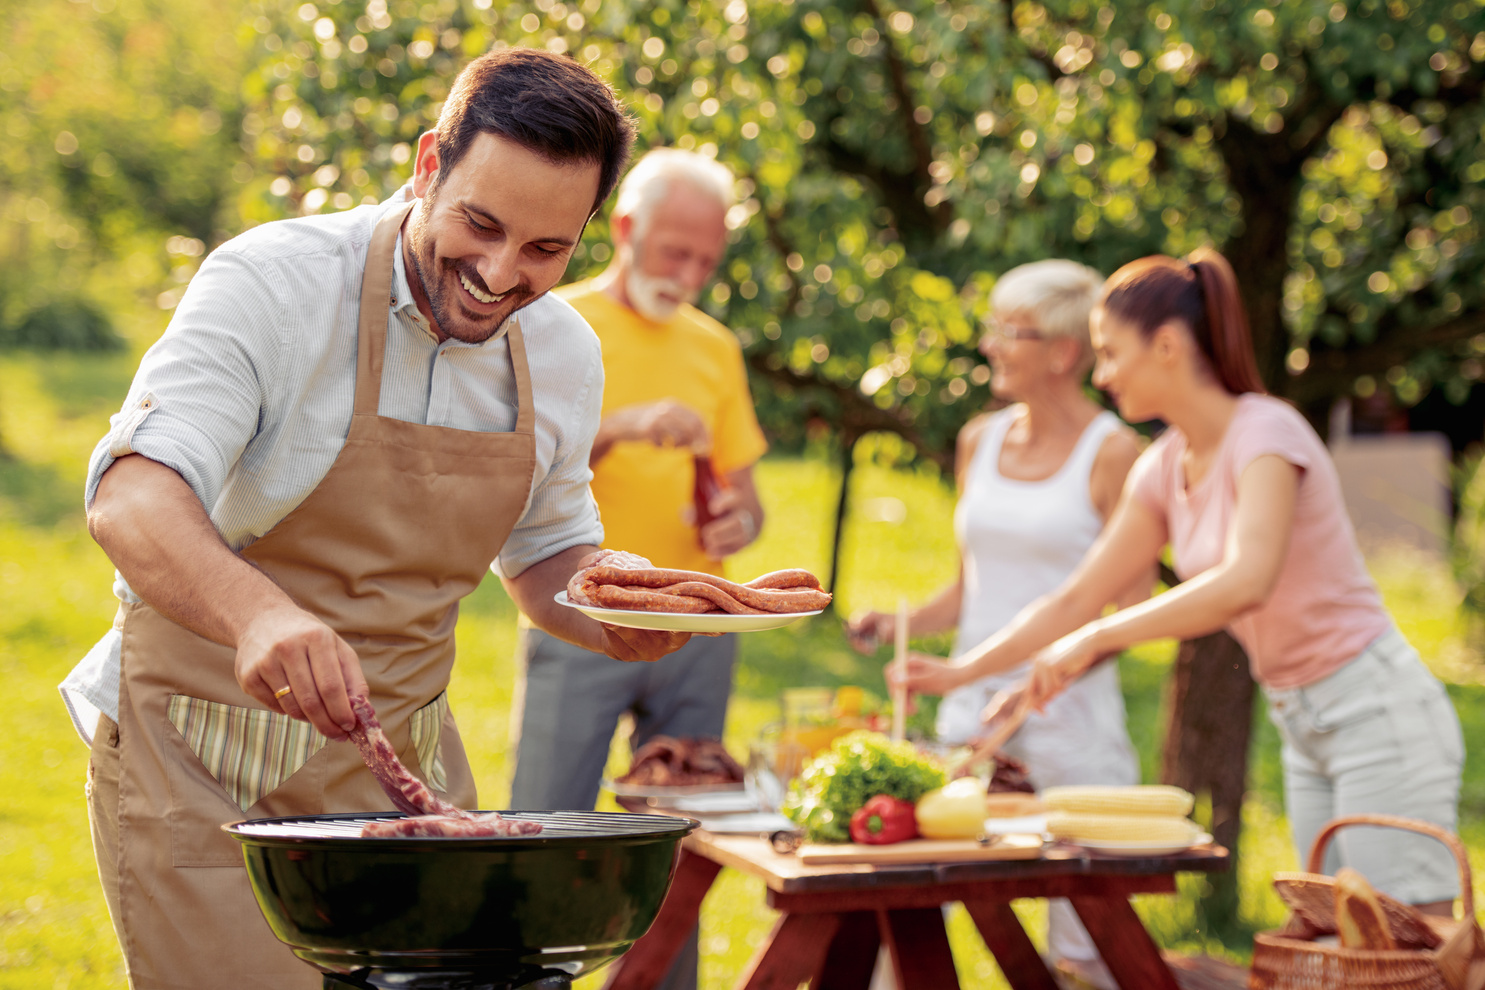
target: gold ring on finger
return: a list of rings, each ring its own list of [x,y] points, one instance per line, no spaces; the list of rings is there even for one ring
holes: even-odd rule
[[[292,686],[287,685],[273,693],[276,700],[280,699],[292,692]]]

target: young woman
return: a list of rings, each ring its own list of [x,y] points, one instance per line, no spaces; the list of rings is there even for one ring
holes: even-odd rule
[[[1292,407],[1263,393],[1233,272],[1221,254],[1204,249],[1185,262],[1160,255],[1130,263],[1109,279],[1091,325],[1098,364],[1094,378],[1130,422],[1162,420],[1170,427],[1137,461],[1110,523],[1066,583],[1026,608],[1006,627],[949,663],[918,655],[911,660],[904,678],[911,690],[937,694],[1035,658],[1027,689],[1034,704],[1044,704],[1106,654],[1152,638],[1191,638],[1227,627],[1244,647],[1282,737],[1286,800],[1294,842],[1303,859],[1320,825],[1337,815],[1361,812],[1403,813],[1453,829],[1464,752],[1458,719],[1444,690],[1395,628],[1365,567],[1343,504],[1335,468],[1318,436]],[[1393,831],[1354,829],[1339,834],[1331,867],[1351,864],[1380,890],[1433,911],[1448,912],[1458,888],[1453,860],[1438,842]],[[1102,604],[1154,562],[1168,543],[1182,584],[1155,598],[1101,618]]]
[[[1014,268],[996,283],[991,299],[991,317],[979,348],[992,365],[991,392],[1014,405],[973,418],[959,434],[956,459],[960,497],[953,520],[962,558],[959,578],[908,616],[911,634],[920,635],[958,627],[956,653],[972,648],[1012,619],[1022,607],[1061,584],[1087,552],[1112,512],[1139,449],[1131,430],[1088,398],[1082,387],[1093,361],[1087,323],[1104,279],[1097,271],[1069,260],[1047,260]],[[1034,716],[1006,749],[1026,765],[1038,786],[1139,783],[1139,765],[1125,728],[1125,711],[1115,663],[1101,666]],[[998,692],[1023,678],[1028,671],[1018,668],[971,681],[947,693],[937,713],[940,740],[961,744],[982,731],[981,711]],[[1092,963],[1098,954],[1065,900],[1052,903],[1049,948],[1057,962]],[[850,622],[847,635],[863,651],[894,638],[896,615],[871,611]],[[1124,604],[1147,598],[1155,575],[1147,568],[1140,588]]]

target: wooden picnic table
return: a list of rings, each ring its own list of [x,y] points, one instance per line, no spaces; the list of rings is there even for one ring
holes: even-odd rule
[[[1133,893],[1174,893],[1176,872],[1214,872],[1228,869],[1228,850],[1213,844],[1173,855],[1139,858],[1096,856],[1072,846],[1051,845],[1036,859],[887,866],[847,865],[805,866],[794,855],[775,852],[764,837],[715,834],[699,829],[686,838],[673,885],[654,926],[611,970],[604,990],[649,990],[664,976],[697,920],[702,900],[722,866],[731,867],[764,879],[768,904],[782,915],[736,984],[739,990],[794,990],[807,980],[813,990],[867,990],[880,946],[887,947],[900,990],[942,990],[959,986],[944,925],[942,904],[962,902],[1013,990],[1057,990],[1058,986],[1010,906],[1013,899],[1027,897],[1067,897],[1123,990],[1179,990],[1176,979],[1129,903]]]

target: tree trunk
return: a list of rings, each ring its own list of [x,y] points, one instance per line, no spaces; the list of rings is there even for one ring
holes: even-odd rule
[[[843,435],[841,436],[842,458],[842,478],[835,512],[829,572],[826,590],[833,594],[836,587],[839,570],[840,551],[844,524],[848,509],[849,486],[851,474],[854,466],[854,449],[859,437]]]
[[[1238,915],[1237,858],[1255,689],[1244,650],[1226,632],[1219,632],[1181,644],[1168,691],[1170,718],[1162,756],[1162,782],[1184,788],[1197,796],[1199,805],[1210,801],[1211,831],[1216,842],[1228,848],[1233,855],[1229,871],[1210,876],[1210,889],[1202,902],[1208,931],[1220,936],[1234,931]]]
[[[1232,120],[1218,143],[1227,169],[1230,184],[1241,200],[1241,229],[1221,250],[1233,267],[1249,322],[1258,370],[1271,393],[1285,395],[1288,378],[1286,363],[1290,337],[1283,318],[1284,281],[1289,271],[1288,242],[1304,159],[1293,154],[1282,137],[1258,133],[1241,121]]]

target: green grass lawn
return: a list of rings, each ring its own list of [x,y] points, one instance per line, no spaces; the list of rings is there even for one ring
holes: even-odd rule
[[[55,686],[112,620],[111,567],[85,534],[80,494],[88,454],[120,402],[138,356],[10,358],[0,365],[0,546],[0,672],[7,694],[6,731],[0,735],[0,830],[0,990],[117,988],[124,985],[119,955],[95,877],[83,798],[86,752],[71,730]],[[953,495],[936,473],[901,472],[863,463],[852,477],[852,504],[868,507],[847,524],[838,594],[843,614],[865,607],[892,608],[901,593],[920,601],[952,577],[956,564],[950,524]],[[493,579],[468,599],[458,631],[460,658],[451,693],[486,807],[500,807],[508,792],[515,613]],[[777,631],[744,637],[727,731],[727,743],[739,754],[760,726],[779,717],[778,694],[785,686],[859,684],[881,694],[883,656],[863,659],[846,647],[834,618],[824,616]],[[1450,685],[1472,753],[1485,746],[1485,695],[1478,656],[1461,631],[1454,588],[1437,567],[1399,553],[1375,559],[1373,566],[1400,625]],[[735,574],[746,576],[785,565],[828,570],[829,533],[839,473],[816,459],[769,459],[759,467],[759,483],[769,517],[762,538],[735,561]],[[1283,819],[1275,733],[1258,717],[1240,863],[1241,920],[1247,931],[1278,924],[1284,914],[1268,883],[1273,870],[1296,868]],[[725,870],[703,908],[703,988],[729,987],[773,922],[759,882]],[[1174,644],[1157,642],[1121,661],[1130,726],[1148,780],[1156,779],[1162,690]],[[1199,878],[1183,878],[1180,896],[1144,898],[1138,908],[1162,945],[1242,956],[1248,943],[1241,932],[1226,945],[1203,930],[1196,902]],[[963,985],[982,989],[1005,986],[963,911],[950,917],[951,938]],[[1466,768],[1461,827],[1477,869],[1485,868],[1485,774],[1473,758]],[[1036,903],[1018,904],[1035,931],[1045,923]],[[893,519],[894,498],[907,508],[900,523]]]

